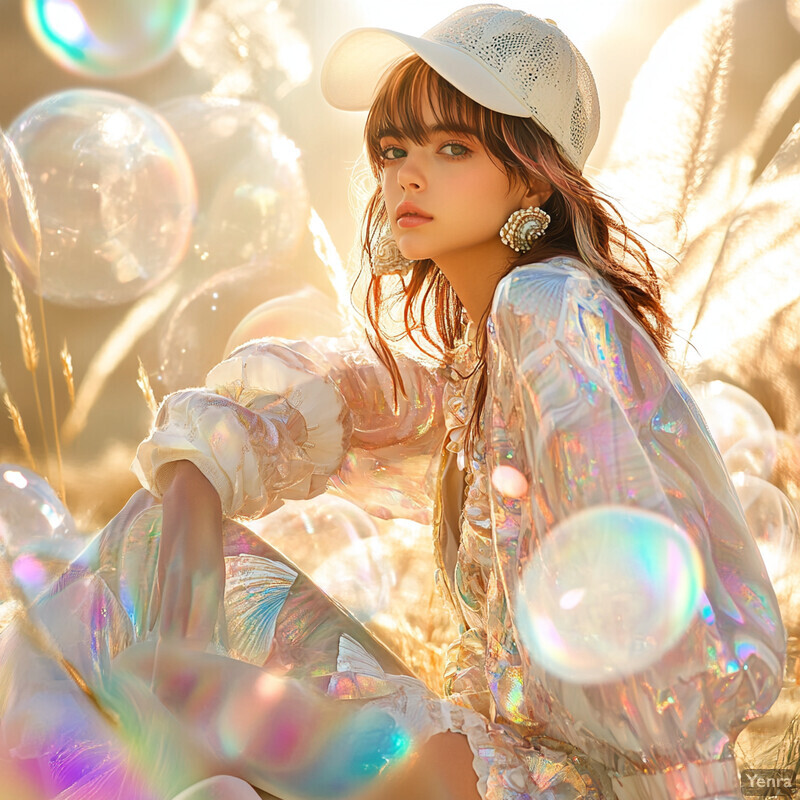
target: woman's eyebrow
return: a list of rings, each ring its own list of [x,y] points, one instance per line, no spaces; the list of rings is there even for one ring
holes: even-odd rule
[[[439,122],[431,126],[420,126],[420,130],[423,139],[427,139],[431,136],[439,133],[468,135],[474,137],[478,137],[480,133],[474,128],[466,124]],[[395,126],[384,126],[377,131],[378,140],[385,137],[408,138],[417,138],[412,136]]]
[[[479,135],[477,130],[468,124],[463,123],[447,124],[449,123],[440,122],[430,127],[426,127],[426,130],[432,133],[465,134],[476,137]]]

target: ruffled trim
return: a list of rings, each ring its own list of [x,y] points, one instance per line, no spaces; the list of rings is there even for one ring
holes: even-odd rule
[[[450,703],[448,708],[450,720],[448,729],[452,732],[463,734],[466,738],[473,755],[472,767],[478,779],[477,789],[482,800],[487,800],[488,784],[491,773],[491,766],[485,755],[488,747],[492,747],[486,729],[486,721],[475,712],[469,713],[463,708]]]
[[[290,365],[272,350],[276,345],[257,343],[243,347],[210,371],[206,379],[207,388],[230,397],[245,405],[254,398],[266,394],[282,395],[290,407],[302,415],[307,429],[307,440],[299,444],[308,460],[314,464],[316,474],[328,476],[335,472],[343,460],[352,435],[352,421],[345,401],[332,379],[326,375],[320,375],[317,368],[301,355],[290,353],[294,364]]]

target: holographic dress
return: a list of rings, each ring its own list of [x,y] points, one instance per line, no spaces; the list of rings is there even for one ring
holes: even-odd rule
[[[571,258],[518,267],[498,283],[488,324],[488,388],[479,443],[470,454],[463,449],[464,425],[473,403],[477,374],[463,381],[475,358],[468,340],[451,366],[432,370],[407,357],[398,357],[408,396],[394,413],[390,376],[367,346],[342,339],[268,340],[246,344],[208,374],[206,388],[180,391],[165,398],[151,433],[138,450],[134,470],[148,490],[159,497],[173,461],[192,460],[216,487],[228,517],[262,517],[288,499],[310,498],[328,489],[339,493],[377,516],[410,518],[433,524],[440,589],[459,622],[459,639],[450,647],[442,697],[436,696],[361,632],[358,626],[267,546],[233,522],[226,523],[228,654],[294,677],[329,675],[326,692],[340,698],[359,698],[387,711],[419,740],[448,729],[463,732],[471,744],[481,797],[491,800],[555,797],[681,798],[740,796],[732,745],[747,721],[766,713],[782,686],[785,636],[774,593],[721,459],[692,397],[615,292],[585,265]],[[705,567],[704,605],[675,646],[658,663],[625,678],[593,685],[564,681],[542,670],[519,641],[515,613],[523,572],[551,528],[577,511],[602,504],[623,504],[662,514],[679,524],[698,547]],[[155,569],[143,530],[155,524],[155,509],[133,508],[119,517],[53,593],[52,603],[78,579],[104,573],[107,603],[125,609],[112,653],[146,635],[141,586],[148,582],[130,574]],[[521,497],[506,497],[491,481],[492,470],[503,464],[523,474],[530,490]]]

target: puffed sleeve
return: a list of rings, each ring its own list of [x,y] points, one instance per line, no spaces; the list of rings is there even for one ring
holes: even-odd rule
[[[782,684],[785,634],[770,579],[744,519],[739,501],[706,426],[691,396],[611,286],[583,265],[569,259],[517,268],[499,283],[489,324],[491,425],[488,466],[511,465],[524,474],[530,487],[527,496],[511,499],[492,486],[492,513],[498,576],[494,611],[490,621],[490,669],[509,680],[521,675],[522,699],[518,698],[515,713],[544,724],[547,735],[569,742],[610,768],[619,797],[682,798],[740,794],[732,746],[747,720],[763,715],[775,700]],[[525,612],[521,601],[524,569],[554,526],[582,509],[612,503],[658,512],[681,526],[693,541],[705,565],[703,602],[680,640],[663,658],[634,675],[593,685],[565,681],[543,670],[520,641],[517,614]],[[510,717],[508,693],[492,687],[500,710]],[[491,631],[509,630],[508,639],[493,639]]]
[[[195,464],[218,491],[225,515],[255,518],[277,508],[284,499],[308,499],[329,487],[378,516],[429,520],[435,470],[432,460],[443,434],[442,374],[402,354],[396,357],[408,398],[398,392],[398,409],[394,409],[391,376],[365,341],[356,343],[351,337],[318,337],[309,341],[292,341],[276,338],[247,343],[210,371],[204,388],[186,389],[165,397],[149,435],[139,446],[132,468],[144,487],[159,498],[169,482],[176,461],[187,460]]]

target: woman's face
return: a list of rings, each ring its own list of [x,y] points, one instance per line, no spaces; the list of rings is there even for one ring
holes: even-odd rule
[[[531,196],[523,186],[510,188],[507,174],[494,160],[475,136],[463,131],[439,130],[432,108],[424,109],[422,120],[428,131],[428,139],[420,145],[402,135],[385,135],[379,141],[383,159],[382,190],[392,232],[403,255],[410,259],[431,259],[438,263],[474,255],[507,259],[514,254],[499,239],[499,231],[512,211],[531,204]]]

